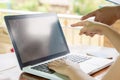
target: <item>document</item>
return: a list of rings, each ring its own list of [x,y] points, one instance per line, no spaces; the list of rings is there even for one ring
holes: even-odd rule
[[[13,68],[17,66],[17,62],[16,58],[15,53],[8,53],[4,54],[0,54],[0,72]]]

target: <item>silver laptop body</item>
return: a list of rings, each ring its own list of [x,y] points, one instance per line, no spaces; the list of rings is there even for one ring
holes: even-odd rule
[[[5,21],[7,26],[8,32],[9,30],[10,37],[12,41],[15,51],[20,67],[22,71],[39,76],[52,80],[68,80],[68,77],[57,73],[51,70],[51,73],[43,71],[44,70],[42,67],[42,70],[39,70],[35,67],[43,64],[47,64],[47,63],[57,59],[64,58],[68,58],[68,59],[72,60],[70,56],[76,56],[79,58],[74,58],[73,61],[78,61],[78,62],[80,66],[77,67],[80,67],[85,73],[90,74],[91,74],[110,65],[111,65],[112,61],[107,59],[93,57],[80,54],[70,53],[60,24],[57,15],[54,13],[44,13],[40,14],[33,14],[19,15],[15,15],[5,16]],[[79,61],[80,58],[81,60],[81,56],[86,59],[82,60],[84,61]],[[69,55],[69,58],[68,57]]]

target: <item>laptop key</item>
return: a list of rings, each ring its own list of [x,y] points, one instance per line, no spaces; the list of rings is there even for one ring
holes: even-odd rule
[[[83,62],[90,59],[90,57],[83,56],[69,55],[65,57],[62,59],[67,59],[73,61],[73,62],[77,62],[78,63]],[[55,72],[54,70],[48,68],[48,64],[46,63],[44,64],[38,65],[34,67],[31,68],[37,70],[41,71],[46,72],[51,74]]]
[[[85,56],[83,56],[79,55],[81,56],[77,55],[69,55],[65,58],[74,62],[81,63],[79,62],[83,62],[90,59],[92,58]]]
[[[46,72],[51,74],[55,72],[54,70],[49,69],[47,63],[46,64],[42,64],[37,66],[32,67],[32,69],[38,70],[41,71]]]

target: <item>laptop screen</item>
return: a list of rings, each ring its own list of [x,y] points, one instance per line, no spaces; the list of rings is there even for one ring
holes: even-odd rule
[[[52,13],[44,13],[40,14],[35,14],[21,15],[9,16],[5,16],[5,20],[8,28],[9,33],[13,43],[14,48],[20,63],[21,67],[35,64],[39,62],[41,62],[54,58],[67,54],[69,51],[63,34],[58,18],[56,14]]]

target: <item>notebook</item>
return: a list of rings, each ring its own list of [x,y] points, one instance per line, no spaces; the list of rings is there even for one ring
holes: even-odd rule
[[[15,15],[10,15],[3,17],[5,18],[5,22],[7,26],[8,32],[9,30],[10,37],[12,41],[15,51],[17,57],[21,70],[28,73],[46,78],[52,80],[68,80],[68,77],[58,73],[52,70],[47,67],[47,63],[53,61],[57,59],[62,59],[60,58],[68,59],[72,61],[76,62],[81,66],[77,66],[80,67],[85,73],[90,74],[91,74],[112,64],[113,61],[112,60],[95,57],[84,55],[79,53],[79,54],[74,53],[70,53],[68,46],[63,33],[62,28],[59,21],[58,16],[54,13],[42,13],[38,14],[33,14]]]

